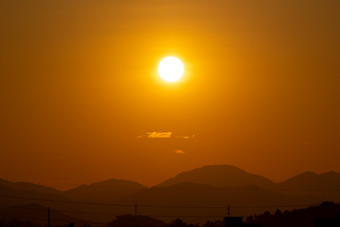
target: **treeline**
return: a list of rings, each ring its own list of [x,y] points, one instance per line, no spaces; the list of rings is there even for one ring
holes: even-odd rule
[[[246,220],[247,223],[261,223],[262,227],[302,227],[316,227],[316,221],[327,223],[335,223],[338,227],[337,223],[340,221],[339,217],[340,211],[340,204],[332,202],[323,202],[322,204],[302,209],[295,209],[291,211],[286,211],[277,210],[273,214],[268,211],[262,214],[247,217]],[[325,224],[326,227],[333,224]]]
[[[104,223],[76,223],[76,224],[72,222],[63,224],[51,224],[50,227],[224,227],[224,221],[207,221],[204,225],[194,224],[190,224],[185,222],[181,219],[175,219],[169,223],[147,216],[143,216],[139,215],[138,216],[130,215],[120,215],[122,216],[117,216],[114,220],[106,224]],[[14,218],[12,219],[4,219],[0,220],[0,227],[48,227],[48,224],[43,224],[28,220],[19,220]]]
[[[214,221],[207,221],[205,224],[201,225],[197,223],[196,224],[192,224],[184,222],[182,219],[175,219],[169,223],[166,223],[162,221],[146,216],[141,216],[125,215],[123,216],[119,216],[114,220],[112,222],[108,223],[108,227],[125,227],[129,226],[136,227],[225,227],[224,221],[220,220]]]
[[[309,227],[316,227],[316,220],[325,221],[328,223],[335,222],[340,224],[340,204],[329,202],[323,202],[322,204],[302,209],[295,209],[291,211],[282,211],[278,209],[273,213],[267,211],[262,214],[249,216],[244,219],[244,222],[249,224],[258,223],[262,225],[262,227],[302,227],[300,226]],[[0,227],[225,227],[225,224],[223,220],[211,221],[207,221],[203,224],[189,224],[180,219],[175,219],[168,223],[148,216],[136,215],[138,216],[130,215],[122,215],[117,217],[108,223],[79,223],[51,224],[51,226],[47,226],[47,224],[36,223],[33,221],[21,221],[17,219],[9,219],[11,220],[4,219],[0,220]]]
[[[138,216],[130,215],[120,215],[122,216],[117,216],[114,220],[106,224],[104,223],[86,223],[76,224],[72,223],[58,224],[50,225],[50,227],[225,227],[223,220],[213,221],[207,221],[204,225],[196,224],[185,223],[182,219],[175,219],[169,223],[147,216],[137,215]],[[36,223],[33,221],[21,221],[15,218],[8,220],[3,218],[0,222],[0,227],[48,227],[47,224]]]

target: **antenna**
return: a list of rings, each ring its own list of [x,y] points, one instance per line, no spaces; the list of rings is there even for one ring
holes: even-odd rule
[[[229,204],[227,207],[227,216],[230,217],[230,212],[231,206]]]
[[[46,226],[50,227],[50,207],[48,207],[48,225]]]
[[[135,211],[134,209],[135,212],[135,216],[137,216],[138,206],[136,202],[134,207]]]

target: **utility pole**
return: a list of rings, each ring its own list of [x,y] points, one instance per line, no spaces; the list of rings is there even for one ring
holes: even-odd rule
[[[134,208],[135,213],[135,216],[137,216],[138,206],[136,202],[134,207],[135,209]]]
[[[48,207],[48,225],[46,226],[50,227],[50,207]]]
[[[227,216],[230,217],[230,212],[231,206],[229,204],[227,207]]]

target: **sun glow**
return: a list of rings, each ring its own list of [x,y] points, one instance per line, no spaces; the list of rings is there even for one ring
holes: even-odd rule
[[[159,63],[158,68],[158,72],[160,76],[164,81],[171,82],[175,82],[177,81],[183,76],[184,72],[184,66],[181,60],[176,57],[166,57]]]

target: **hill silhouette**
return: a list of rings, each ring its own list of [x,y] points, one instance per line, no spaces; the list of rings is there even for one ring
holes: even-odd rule
[[[0,215],[1,219],[9,221],[13,219],[24,221],[30,221],[34,223],[39,223],[45,225],[48,219],[48,207],[42,206],[36,203],[28,203],[24,204],[19,204],[14,206],[2,207],[0,209]],[[50,217],[52,221],[53,219],[53,224],[66,225],[70,223],[85,223],[90,222],[84,219],[80,219],[66,215],[59,211],[51,208],[50,213]]]
[[[177,216],[191,216],[195,218],[183,218],[187,221],[197,222],[197,216],[223,217],[226,213],[228,205],[232,207],[232,215],[246,216],[255,213],[263,212],[270,207],[270,211],[275,211],[278,205],[288,210],[295,208],[289,205],[301,205],[306,206],[324,201],[339,201],[339,174],[334,172],[319,174],[308,172],[294,177],[280,183],[275,183],[264,177],[249,173],[236,167],[228,165],[219,165],[215,166],[206,166],[179,174],[154,187],[148,188],[138,183],[129,181],[113,179],[77,187],[68,191],[60,191],[48,187],[26,183],[12,183],[4,180],[0,180],[0,203],[5,206],[13,206],[24,203],[35,202],[45,207],[50,207],[57,210],[68,211],[73,210],[78,212],[64,214],[75,218],[103,222],[111,221],[113,215],[134,214],[134,204],[138,204],[138,214],[161,216],[163,220],[170,221]],[[96,205],[78,203],[76,202],[95,203]],[[118,204],[118,206],[102,205],[100,204]],[[26,200],[25,196],[34,200]]]
[[[216,187],[235,187],[251,185],[256,185],[263,188],[268,188],[273,187],[274,183],[270,180],[266,178],[259,175],[251,174],[241,169],[234,166],[228,165],[211,165],[207,166],[203,166],[203,167],[180,173],[174,177],[167,180],[156,186],[162,187],[176,184],[186,182],[190,182],[200,184],[205,184],[210,185]]]
[[[104,181],[98,182],[88,185],[82,185],[80,186],[65,192],[67,196],[74,199],[81,200],[101,202],[113,202],[117,200],[125,197],[135,193],[141,190],[146,188],[146,187],[138,183],[130,181],[113,179]]]
[[[306,172],[298,175],[280,183],[276,186],[276,190],[286,194],[293,195],[314,195],[319,197],[325,200],[331,200],[336,202],[340,202],[340,174],[332,171],[321,174],[319,174],[312,172]]]
[[[64,201],[70,200],[70,199],[62,194],[56,193],[47,193],[39,191],[31,190],[21,190],[22,188],[19,190],[14,189],[0,184],[0,204],[3,205],[14,205],[26,202],[33,201],[35,200],[26,200],[21,198],[29,198],[45,200],[66,200]],[[42,201],[41,204],[43,204]]]
[[[254,185],[261,188],[266,189],[288,195],[293,195],[304,196],[311,195],[319,197],[322,200],[327,200],[340,202],[340,174],[335,172],[329,172],[321,174],[317,174],[312,172],[306,172],[293,177],[279,183],[276,183],[262,176],[249,173],[239,168],[229,165],[210,165],[180,173],[177,175],[155,186],[158,187],[165,187],[182,183],[189,182],[197,184],[204,184],[219,188],[234,187],[238,187]],[[71,199],[76,200],[100,202],[111,202],[122,199],[147,188],[139,183],[131,181],[112,179],[94,183],[89,185],[82,185],[67,191],[60,191],[56,189],[42,185],[38,185],[26,182],[9,182],[0,178],[0,191],[6,191],[10,194],[30,196],[36,196],[46,198]]]
[[[45,186],[43,185],[39,185],[27,182],[12,182],[2,179],[0,179],[0,185],[2,185],[15,190],[20,191],[32,191],[45,193],[50,194],[61,194],[62,192],[54,188]]]
[[[313,196],[318,197],[322,201],[331,200],[329,201],[340,202],[340,174],[333,171],[321,174],[317,174],[312,172],[306,172],[293,177],[279,183],[276,183],[262,176],[249,173],[236,167],[229,165],[213,165],[209,166],[206,166],[181,173],[157,185],[159,187],[163,187],[185,182],[190,182],[200,184],[205,184],[217,187],[239,187],[253,185],[273,191],[292,196]]]
[[[317,174],[313,172],[307,172],[300,174],[285,181],[280,183],[280,187],[284,188],[300,190],[306,190],[306,189],[310,190],[317,189],[315,190],[322,189],[336,189],[340,190],[340,174],[332,171],[325,173],[321,174]]]
[[[309,204],[319,202],[319,199],[314,197],[294,196],[289,196],[272,191],[253,186],[231,187],[227,188],[219,188],[208,185],[187,182],[173,185],[166,187],[155,187],[141,191],[131,196],[118,202],[124,204],[138,203],[145,214],[153,214],[161,216],[169,215],[172,216],[180,215],[189,216],[210,216],[223,218],[226,214],[228,205],[232,206],[232,214],[238,216],[246,216],[249,214],[264,211],[270,207],[274,210],[276,206],[287,206],[287,210],[291,204]],[[184,218],[184,220],[195,223],[198,218]],[[169,218],[164,220],[170,221]]]

